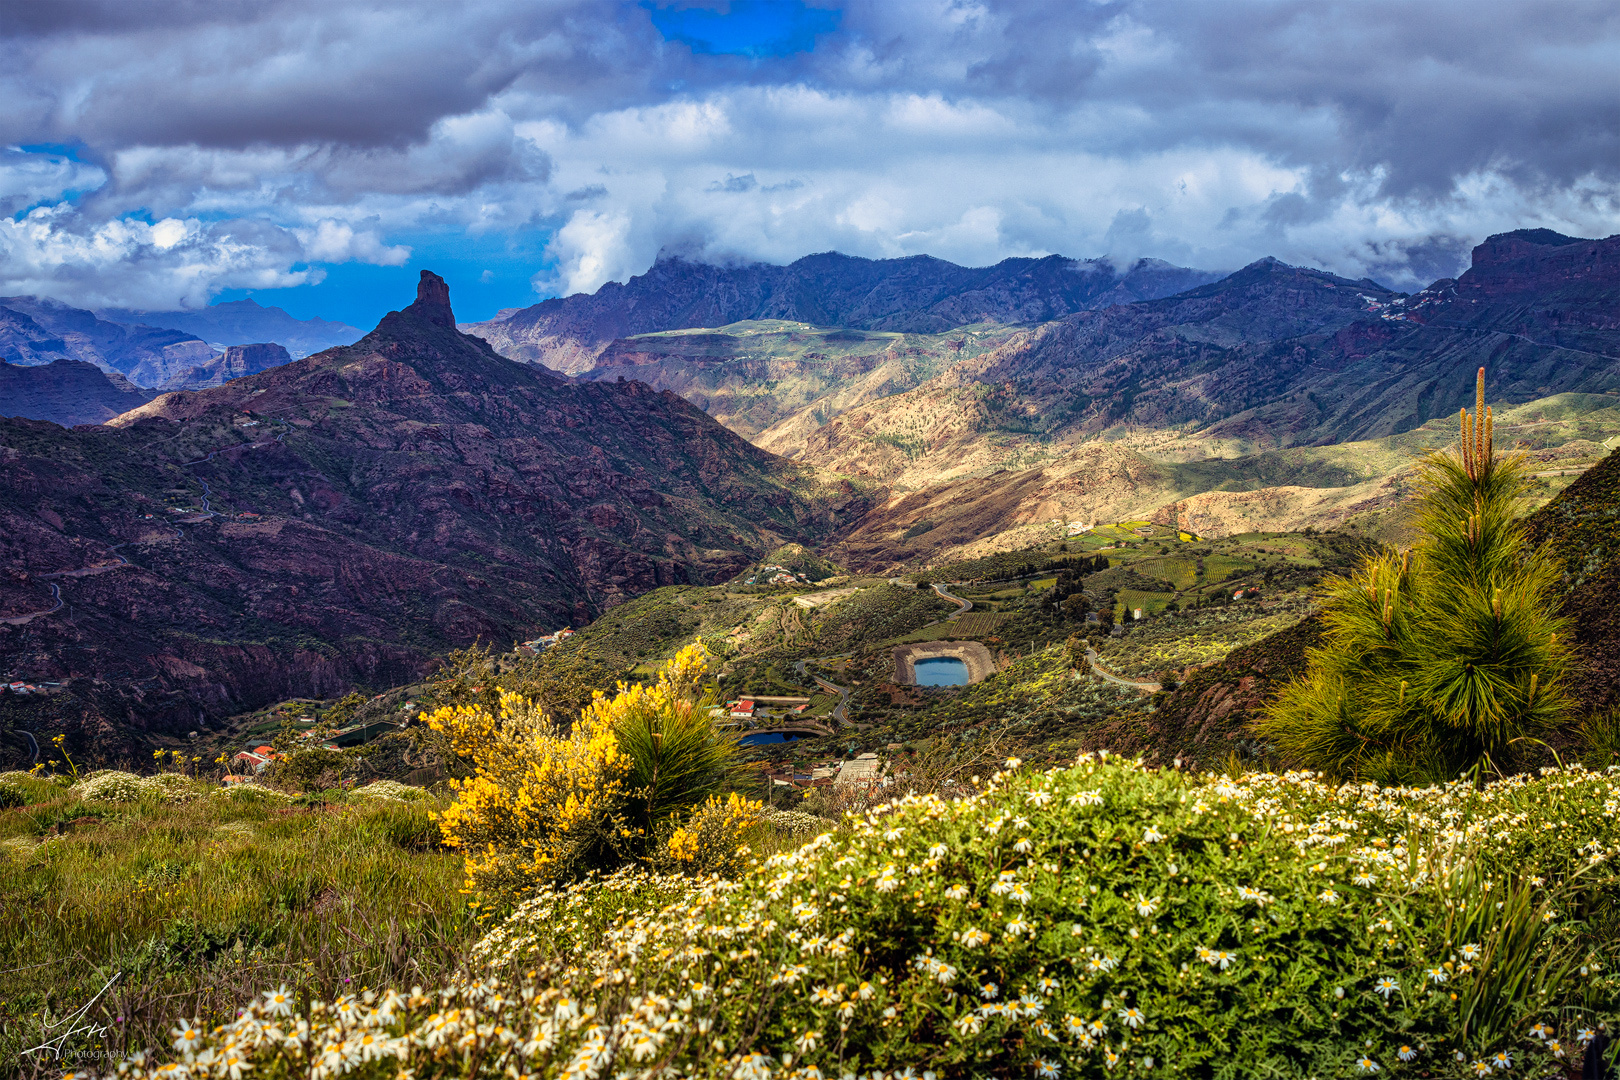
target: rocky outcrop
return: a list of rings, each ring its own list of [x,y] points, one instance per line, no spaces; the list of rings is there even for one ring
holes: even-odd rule
[[[1168,295],[1211,281],[1216,275],[1144,259],[1121,272],[1108,260],[1009,259],[990,267],[968,268],[925,256],[878,261],[830,253],[805,257],[785,267],[760,264],[721,268],[677,258],[660,259],[646,274],[602,286],[595,294],[553,299],[495,320],[462,327],[486,339],[500,354],[574,374],[591,369],[608,344],[622,337],[692,327],[718,327],[749,319],[791,320],[814,326],[931,333],[979,322],[1012,323],[1040,322],[1096,307]]]
[[[221,354],[204,364],[179,372],[163,384],[162,390],[202,389],[221,385],[226,382],[291,362],[292,358],[286,349],[274,342],[230,346]]]
[[[0,361],[0,415],[47,421],[67,427],[82,424],[101,424],[150,400],[155,394],[135,386],[121,375],[107,373],[87,362],[60,358],[47,364],[32,366],[19,366]]]

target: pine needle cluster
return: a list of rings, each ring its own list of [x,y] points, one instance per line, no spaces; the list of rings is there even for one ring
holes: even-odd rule
[[[1477,375],[1475,412],[1461,411],[1459,450],[1429,454],[1420,464],[1421,487],[1415,519],[1421,538],[1410,550],[1371,556],[1352,577],[1329,582],[1324,646],[1309,653],[1306,674],[1286,687],[1260,721],[1260,729],[1290,761],[1337,777],[1407,783],[1449,779],[1472,770],[1506,773],[1522,767],[1539,734],[1568,717],[1570,704],[1561,684],[1567,658],[1553,592],[1559,566],[1542,550],[1530,548],[1519,525],[1519,510],[1530,479],[1522,455],[1499,456],[1494,449],[1491,410],[1484,403],[1484,368]]]

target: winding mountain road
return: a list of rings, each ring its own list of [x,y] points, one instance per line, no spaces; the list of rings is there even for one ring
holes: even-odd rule
[[[957,610],[946,617],[945,621],[952,621],[971,610],[973,606],[972,602],[950,592],[943,584],[936,583],[932,586],[936,594],[959,605]]]
[[[851,690],[847,687],[833,683],[817,675],[807,672],[806,665],[808,660],[797,660],[794,666],[798,674],[802,677],[808,676],[822,689],[837,693],[840,702],[832,710],[831,717],[837,724],[852,725],[847,715],[847,706]],[[818,661],[844,658],[840,656],[813,658]]]
[[[1089,646],[1086,651],[1086,658],[1091,669],[1097,676],[1107,682],[1148,693],[1156,693],[1162,688],[1160,683],[1145,681],[1129,680],[1114,674],[1101,666],[1099,662],[1099,654]]]
[[[16,616],[0,618],[0,623],[8,625],[24,625],[36,618],[51,614],[59,610],[64,606],[59,587],[54,581],[49,584],[55,602],[52,608]],[[71,574],[76,572],[65,572]]]

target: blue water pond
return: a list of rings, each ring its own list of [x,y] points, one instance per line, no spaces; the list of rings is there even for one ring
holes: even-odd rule
[[[755,745],[797,740],[812,737],[810,734],[801,732],[760,732],[743,736],[739,741],[739,745]]]
[[[966,685],[969,681],[967,665],[963,660],[951,657],[932,657],[913,661],[915,684],[923,686],[945,686]]]

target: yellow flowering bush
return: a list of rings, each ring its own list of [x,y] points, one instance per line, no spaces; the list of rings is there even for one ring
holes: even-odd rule
[[[696,644],[680,651],[650,686],[621,684],[612,696],[599,692],[566,732],[533,701],[502,690],[496,714],[479,703],[443,707],[425,717],[430,727],[446,736],[453,751],[473,763],[473,777],[453,782],[458,800],[438,817],[446,844],[465,854],[467,890],[498,903],[511,903],[543,883],[571,878],[647,855],[656,833],[716,790],[730,765],[735,743],[714,729],[700,684],[707,667],[702,646]]]
[[[430,727],[448,736],[455,751],[471,760],[475,771],[471,779],[451,781],[458,799],[438,817],[446,845],[464,853],[467,890],[490,898],[515,899],[536,883],[612,862],[616,842],[623,831],[624,782],[629,764],[606,717],[588,710],[566,735],[525,698],[503,691],[497,717],[479,705],[441,708],[427,717]]]
[[[687,822],[676,829],[669,839],[667,847],[669,858],[684,870],[701,874],[731,875],[741,868],[741,860],[746,851],[742,844],[744,832],[761,821],[762,802],[748,800],[733,792],[724,799],[712,795],[694,811]]]

